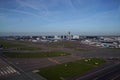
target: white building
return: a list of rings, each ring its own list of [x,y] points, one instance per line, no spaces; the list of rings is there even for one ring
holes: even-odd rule
[[[79,36],[77,35],[73,35],[73,37],[71,38],[75,39],[79,39]]]
[[[37,40],[32,40],[32,42],[37,42]]]
[[[60,36],[56,36],[55,34],[54,39],[58,40],[61,39]]]

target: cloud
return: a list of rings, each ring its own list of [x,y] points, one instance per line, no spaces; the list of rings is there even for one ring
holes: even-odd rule
[[[30,8],[37,11],[39,13],[43,15],[41,16],[47,16],[49,12],[46,6],[47,5],[45,5],[40,1],[42,0],[23,0],[25,1],[21,0],[16,0],[16,1],[20,6],[21,7],[25,7]]]
[[[35,5],[30,4],[28,1],[16,0],[17,3],[19,3],[21,7],[27,7],[37,10],[39,10],[39,8],[34,6]]]
[[[49,15],[50,13],[55,11],[59,11],[59,9],[64,8],[62,9],[68,10],[68,9],[72,10],[76,8],[75,7],[72,0],[16,0],[17,3],[22,7],[27,7],[37,11],[41,13],[43,13],[43,17],[45,15]],[[59,8],[60,7],[62,8]]]
[[[37,16],[35,17],[40,17],[40,15],[33,14],[29,12],[24,11],[15,9],[12,9],[0,8],[1,10],[5,10],[5,11],[18,13],[28,15]],[[3,15],[2,13],[1,15]]]
[[[14,9],[10,10],[15,12],[24,14],[29,15],[40,17],[40,15],[33,14],[29,12],[18,10]]]

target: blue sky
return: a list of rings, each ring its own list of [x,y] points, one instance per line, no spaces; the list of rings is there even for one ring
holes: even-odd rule
[[[0,32],[58,32],[63,33],[61,32],[66,32],[70,31],[74,33],[82,33],[101,34],[119,34],[120,32],[120,0],[0,0]]]

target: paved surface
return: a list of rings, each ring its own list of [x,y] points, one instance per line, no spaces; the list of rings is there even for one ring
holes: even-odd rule
[[[5,62],[2,58],[1,56],[0,59],[0,80],[33,80],[27,76],[23,73],[16,69],[12,66]]]
[[[81,59],[79,58],[81,57],[73,56],[63,56],[61,57],[44,58],[13,58],[15,59],[10,58],[7,60],[9,60],[15,64],[17,66],[18,66],[25,71],[30,71],[41,68],[49,66],[51,66],[63,63],[73,61]]]
[[[77,60],[84,58],[105,58],[103,59],[110,58],[120,58],[120,50],[114,51],[115,50],[111,51],[112,50],[97,49],[90,51],[84,51],[86,52],[82,51],[84,52],[79,51],[75,51],[70,49],[64,48],[64,49],[62,48],[60,49],[59,50],[69,52],[73,55],[65,56],[54,57],[46,58],[7,58],[8,60],[12,62],[17,66],[24,70],[25,71],[30,71],[41,68],[49,66],[51,66],[67,62],[69,62]],[[55,49],[57,50],[59,49],[57,49]]]
[[[9,76],[21,75],[20,74],[16,69],[15,69],[6,63],[1,59],[0,60],[0,79],[9,78]]]
[[[94,71],[89,71],[88,73],[76,76],[70,79],[67,80],[120,80],[120,63],[110,63],[112,64],[108,64],[102,67],[99,67],[93,70]]]
[[[37,75],[37,74],[30,72],[25,72],[19,68],[17,67],[9,61],[7,61],[0,53],[0,80],[46,80],[46,79],[42,77]]]

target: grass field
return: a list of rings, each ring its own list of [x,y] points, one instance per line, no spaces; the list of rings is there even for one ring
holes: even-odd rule
[[[19,41],[12,41],[4,40],[0,40],[0,44],[2,44],[5,49],[10,49],[23,50],[31,50],[29,51],[34,50],[40,50],[42,49],[34,46],[27,46],[29,45],[33,45],[29,42]]]
[[[19,50],[28,50],[32,51],[37,50],[41,50],[41,48],[35,47],[20,47],[16,49]]]
[[[72,62],[61,64],[54,66],[43,68],[39,69],[38,75],[39,74],[49,80],[62,80],[62,78],[65,79],[69,78],[74,76],[88,71],[96,67],[97,66],[101,65],[101,64],[105,63],[105,61],[101,59],[98,59],[95,58],[91,59],[86,59],[85,61],[85,59]]]
[[[70,53],[58,51],[52,51],[50,52],[46,52],[32,53],[23,53],[9,52],[4,52],[4,55],[8,56],[6,57],[15,58],[38,58],[45,57],[49,57],[62,56],[70,55]]]
[[[120,50],[120,48],[106,48],[106,50],[113,51]]]
[[[0,39],[0,44],[2,44],[4,48],[12,48],[26,46],[24,44],[18,43],[13,41],[1,40]]]
[[[88,49],[76,48],[73,50],[78,51],[84,52],[89,51]]]
[[[49,43],[48,46],[53,48],[57,47],[61,47],[62,45],[62,47],[73,48],[77,46],[78,45],[80,45],[78,43],[65,41],[58,41],[60,42],[53,43]]]

